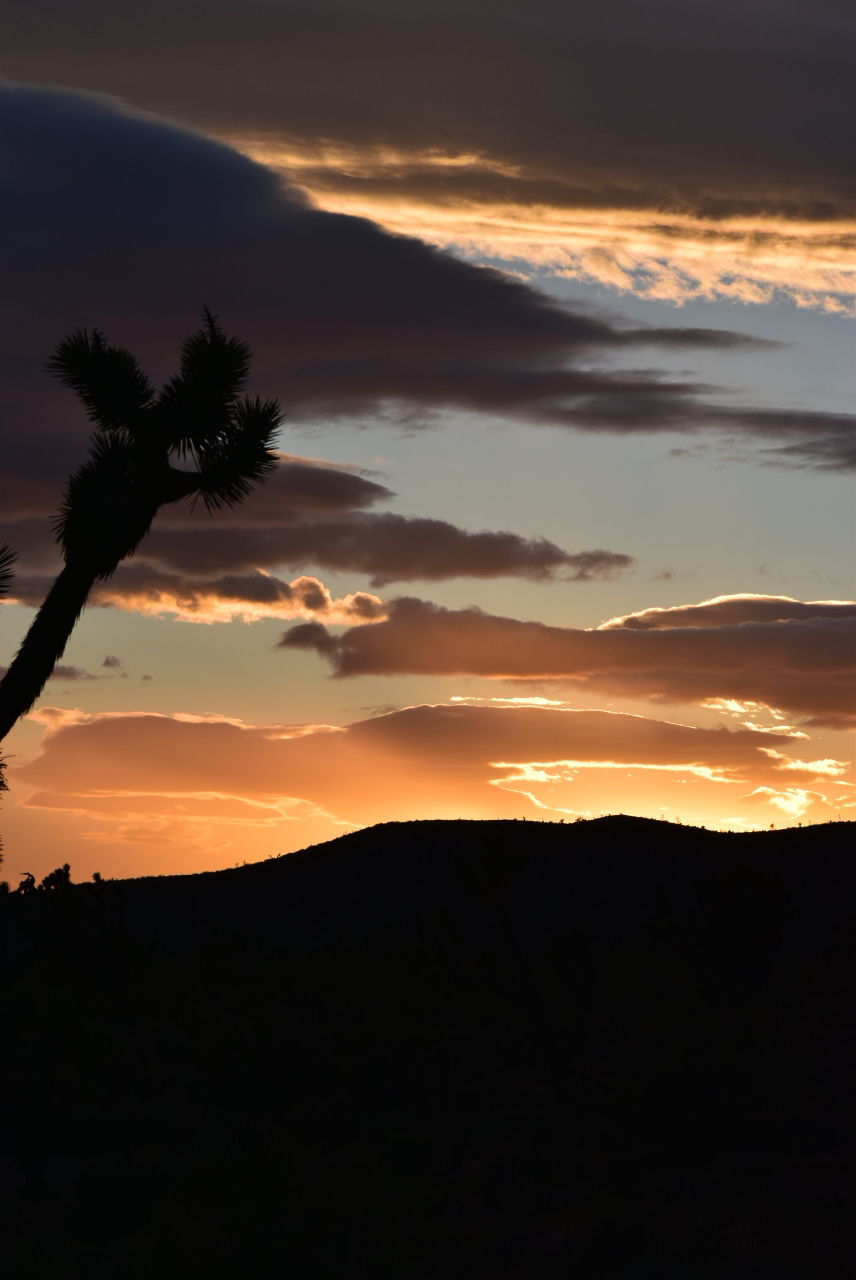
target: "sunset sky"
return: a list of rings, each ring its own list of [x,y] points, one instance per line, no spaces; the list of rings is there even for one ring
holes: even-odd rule
[[[525,6],[494,0],[152,0],[144,7],[97,0],[7,0],[0,64],[0,212],[3,294],[0,399],[4,452],[0,538],[20,555],[13,593],[3,610],[0,661],[8,664],[60,563],[50,527],[67,476],[85,456],[90,425],[72,395],[44,374],[44,361],[63,334],[84,326],[132,349],[158,384],[173,373],[181,343],[207,306],[254,351],[250,390],[278,397],[285,412],[277,473],[238,508],[216,516],[177,506],[164,510],[138,554],[97,590],[39,704],[5,741],[9,787],[0,818],[8,879],[71,862],[74,878],[204,870],[284,853],[380,820],[434,817],[524,817],[560,821],[621,811],[737,830],[856,817],[852,748],[856,703],[854,300],[856,293],[856,185],[852,164],[855,13],[844,0],[538,0]]]

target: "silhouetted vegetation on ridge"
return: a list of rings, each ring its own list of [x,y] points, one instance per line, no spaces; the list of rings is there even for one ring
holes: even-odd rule
[[[286,857],[213,874],[80,884],[5,898],[0,906],[5,1153],[0,1219],[10,1274],[150,1275],[229,1268],[260,1276],[272,1266],[305,1278],[342,1276],[358,1265],[374,1274],[433,1279],[441,1274],[493,1277],[830,1276],[849,1274],[856,1243],[853,1074],[856,1040],[851,988],[856,949],[856,878],[851,823],[737,836],[620,817],[578,824],[427,822],[386,824]]]

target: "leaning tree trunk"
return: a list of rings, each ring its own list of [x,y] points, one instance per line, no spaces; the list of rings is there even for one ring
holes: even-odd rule
[[[98,575],[90,566],[71,562],[61,570],[37,614],[14,659],[0,683],[0,741],[6,736],[20,717],[33,706],[63,653],[72,631],[85,605],[89,593]]]

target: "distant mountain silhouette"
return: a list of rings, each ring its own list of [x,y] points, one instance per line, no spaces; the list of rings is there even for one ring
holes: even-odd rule
[[[406,941],[418,935],[426,916],[436,909],[451,908],[476,932],[485,927],[483,902],[462,881],[461,869],[476,859],[488,869],[493,861],[506,865],[507,899],[522,934],[533,942],[579,927],[616,939],[637,935],[650,925],[668,899],[669,909],[683,913],[697,906],[711,880],[733,877],[735,894],[747,893],[747,878],[759,895],[758,910],[766,909],[759,883],[766,883],[777,900],[784,894],[789,901],[788,933],[806,942],[828,936],[856,909],[855,824],[839,823],[739,834],[718,832],[643,818],[618,815],[583,822],[553,823],[518,820],[392,822],[363,829],[298,852],[223,871],[110,882],[110,892],[131,927],[176,947],[192,946],[228,927],[245,931],[259,944],[322,946],[332,941],[361,938]]]
[[[73,885],[0,900],[3,1029],[0,1228],[10,1275],[124,1275],[289,1272],[306,1280],[353,1273],[432,1280],[441,1275],[479,1277],[798,1277],[850,1276],[856,1252],[856,1109],[852,1088],[856,1059],[852,977],[856,960],[856,868],[850,824],[732,835],[621,816],[571,824],[514,821],[389,823],[266,862],[213,873]]]

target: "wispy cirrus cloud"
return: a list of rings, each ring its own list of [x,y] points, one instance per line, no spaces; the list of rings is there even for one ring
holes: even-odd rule
[[[605,183],[579,184],[572,175],[540,178],[486,155],[398,152],[372,144],[341,148],[305,144],[273,134],[235,135],[234,142],[243,152],[279,171],[325,209],[368,218],[397,233],[414,236],[462,254],[503,260],[525,274],[540,272],[603,285],[651,299],[679,304],[699,299],[758,304],[787,300],[798,306],[850,314],[856,295],[856,215],[828,201],[823,212],[781,198],[777,208],[762,196],[713,196],[700,187],[691,195],[672,189],[671,200],[660,190]]]

